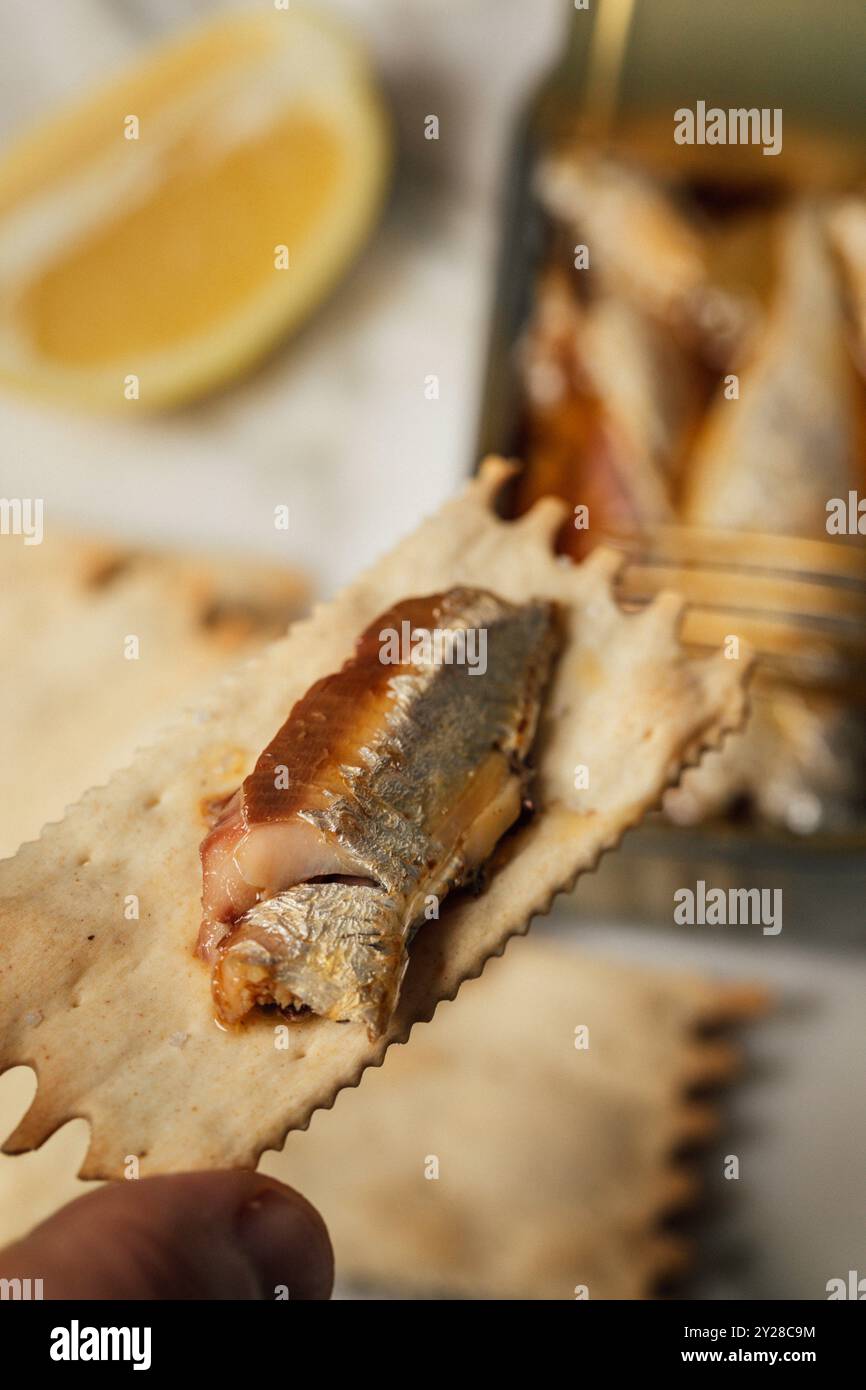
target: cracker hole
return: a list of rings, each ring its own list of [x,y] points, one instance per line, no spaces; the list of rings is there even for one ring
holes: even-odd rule
[[[275,629],[274,616],[266,606],[238,596],[223,595],[215,597],[201,607],[198,616],[198,623],[205,632],[218,634],[222,631],[240,635],[267,628]],[[279,622],[276,626],[277,631],[281,630]]]
[[[161,803],[161,796],[157,794],[151,794],[144,799],[143,804],[143,809],[147,811],[155,809]]]
[[[104,590],[109,588],[128,574],[138,558],[136,554],[130,551],[117,553],[109,556],[95,566],[86,577],[86,587],[92,590]]]
[[[77,867],[82,868],[87,866],[91,863],[91,859],[88,853],[84,855],[80,856],[77,862]]]

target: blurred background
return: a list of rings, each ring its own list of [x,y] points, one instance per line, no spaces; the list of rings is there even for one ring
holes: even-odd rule
[[[4,487],[9,495],[44,495],[65,516],[136,538],[215,542],[285,554],[287,539],[271,525],[275,504],[292,506],[291,559],[307,565],[321,594],[331,593],[439,503],[467,475],[473,455],[499,230],[496,213],[503,166],[517,110],[562,37],[561,4],[492,3],[457,0],[376,4],[350,0],[317,9],[349,21],[367,47],[394,124],[398,169],[384,220],[347,279],[310,324],[251,379],[170,419],[97,422],[3,398]],[[3,93],[0,132],[8,140],[65,100],[83,96],[160,39],[220,13],[269,10],[260,3],[222,5],[217,1],[77,0],[43,11],[20,0],[5,0],[0,9]],[[425,140],[425,118],[432,113],[441,119],[440,139]],[[425,398],[425,377],[440,378],[439,400]]]
[[[673,2],[653,29],[644,6],[601,4],[609,28],[592,49],[592,18],[562,0],[310,0],[304,11],[348,26],[362,46],[357,82],[384,117],[368,139],[359,133],[368,97],[345,103],[339,67],[351,45],[339,26],[305,74],[314,91],[318,74],[359,178],[311,215],[316,245],[364,210],[318,276],[316,294],[269,327],[251,326],[239,308],[201,336],[223,335],[230,366],[197,378],[189,352],[190,390],[151,409],[144,372],[141,401],[122,396],[129,363],[119,354],[111,401],[83,346],[67,377],[29,362],[15,336],[13,306],[24,245],[34,257],[77,197],[73,170],[102,132],[99,112],[15,153],[15,141],[66,103],[84,103],[100,85],[186,29],[226,13],[282,15],[264,0],[65,0],[61,7],[0,0],[0,139],[11,153],[0,169],[0,425],[3,496],[45,499],[46,527],[108,539],[124,554],[142,549],[245,558],[292,575],[277,592],[249,569],[231,590],[233,620],[243,593],[244,632],[223,641],[224,577],[218,557],[203,582],[222,639],[188,671],[185,634],[154,689],[94,768],[76,768],[66,801],[122,758],[170,706],[197,680],[317,598],[330,596],[452,493],[475,467],[480,448],[536,453],[541,473],[553,426],[532,416],[532,381],[542,381],[541,412],[550,405],[550,372],[532,375],[531,353],[550,349],[533,318],[544,301],[551,256],[584,233],[537,185],[545,160],[594,149],[671,189],[654,122],[699,97],[785,107],[791,135],[782,175],[754,150],[761,180],[832,199],[860,194],[863,171],[838,53],[860,56],[857,5],[820,17],[829,57],[815,62],[800,0],[766,6],[755,46],[747,6],[733,7],[723,25],[709,17],[677,23]],[[811,721],[806,737],[846,770],[843,813],[830,815],[824,791],[783,776],[774,816],[737,797],[713,801],[706,818],[682,810],[641,829],[534,932],[557,950],[603,961],[605,1000],[655,999],[654,1011],[621,1006],[620,1028],[655,1032],[676,1021],[679,1041],[727,1013],[698,990],[682,1017],[664,992],[678,976],[766,987],[774,1003],[725,1063],[690,1078],[678,1061],[653,1102],[674,1111],[688,1092],[730,1086],[705,1134],[687,1207],[690,1250],[677,1289],[693,1298],[825,1298],[827,1280],[866,1268],[866,1112],[862,1082],[866,879],[858,741],[837,746]],[[610,1242],[629,1274],[609,1279],[610,1296],[648,1296],[653,1280],[635,1277],[643,1221],[661,1225],[677,1202],[657,1195],[669,1137],[654,1154],[647,1209],[597,1223],[591,1186],[576,1177],[584,1160],[531,1113],[530,1151],[509,1177],[504,1149],[481,1182],[518,1204],[545,1152],[559,1174],[566,1207],[574,1163],[574,1245],[591,1225],[600,1269]],[[309,1193],[344,1230],[352,1277],[340,1286],[345,1296],[422,1292],[399,1214],[342,1182],[335,1158],[330,1190]],[[711,884],[784,889],[784,929],[775,937],[755,927],[674,927],[673,890],[702,878]],[[612,1062],[603,1095],[573,1097],[546,1071],[550,1107],[570,1131],[604,1125],[609,1168],[650,1118],[638,1104],[613,1118],[603,1099],[622,1079]],[[63,1148],[0,1168],[0,1200],[34,1216],[69,1191],[79,1131]],[[457,1292],[481,1297],[501,1290],[502,1251],[475,1232],[484,1256],[453,1259]],[[754,261],[771,264],[762,233],[728,252],[725,293],[755,288]],[[544,1243],[512,1271],[508,1294],[531,1297],[547,1290]],[[5,572],[0,616],[12,633],[33,576]],[[727,213],[748,184],[747,211],[765,207],[753,164],[726,177]],[[714,203],[697,176],[688,192],[689,235],[704,235]],[[384,1219],[397,1254],[365,1269],[357,1250]],[[27,693],[10,672],[5,740],[14,743]],[[36,222],[15,224],[15,203],[56,184]],[[61,806],[28,807],[34,826],[4,825],[4,853]],[[123,321],[125,306],[102,282],[93,322]],[[454,1252],[474,1216],[456,1200],[446,1222]],[[45,624],[81,622],[90,597],[68,612],[47,604]],[[372,1202],[368,1227],[340,1215],[339,1204]],[[447,1294],[449,1255],[439,1244],[432,1283]],[[155,625],[177,577],[174,571],[149,601]],[[54,580],[69,593],[92,563],[76,552],[75,571]],[[305,1171],[295,1135],[277,1172]],[[625,256],[644,256],[652,280],[655,249],[646,235]],[[487,1089],[506,1084],[493,1061],[481,1061]],[[324,1114],[309,1136],[329,1151]],[[728,364],[724,355],[700,365],[716,379]],[[739,1180],[723,1176],[728,1155],[739,1158]],[[675,349],[685,351],[678,324],[665,324]],[[565,451],[578,454],[584,411]],[[46,683],[45,667],[34,656],[29,677]],[[274,527],[276,507],[288,507],[288,529]],[[748,305],[762,323],[763,288]],[[570,482],[545,482],[573,502]],[[522,943],[514,944],[507,963],[517,972]],[[561,1218],[530,1209],[529,1224]],[[391,1124],[406,1100],[394,1091]],[[261,90],[280,91],[272,72]]]

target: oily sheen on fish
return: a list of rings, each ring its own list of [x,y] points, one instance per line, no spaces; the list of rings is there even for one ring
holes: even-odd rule
[[[553,606],[547,602],[509,603],[486,591],[460,588],[441,594],[404,600],[372,622],[342,670],[317,682],[297,704],[203,844],[203,918],[198,950],[212,964],[214,1000],[223,1021],[237,1023],[258,1003],[364,1022],[372,1037],[382,1032],[396,1004],[411,931],[431,916],[449,889],[470,879],[521,810],[529,751],[556,644]]]

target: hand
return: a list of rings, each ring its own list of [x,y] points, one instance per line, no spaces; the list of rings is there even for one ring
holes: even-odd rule
[[[112,1183],[80,1197],[34,1229],[27,1237],[0,1251],[0,1278],[42,1279],[45,1299],[217,1299],[270,1300],[279,1297],[301,1300],[328,1299],[333,1284],[333,1255],[326,1227],[316,1210],[296,1192],[273,1179],[250,1171],[191,1173]]]

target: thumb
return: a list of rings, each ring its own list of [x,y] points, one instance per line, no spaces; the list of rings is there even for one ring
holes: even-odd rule
[[[0,1278],[42,1279],[45,1299],[273,1299],[280,1296],[303,1300],[329,1298],[333,1280],[333,1255],[325,1224],[315,1209],[296,1192],[273,1179],[252,1172],[234,1171],[184,1174],[112,1183],[81,1197],[35,1228],[30,1235],[0,1252]]]

